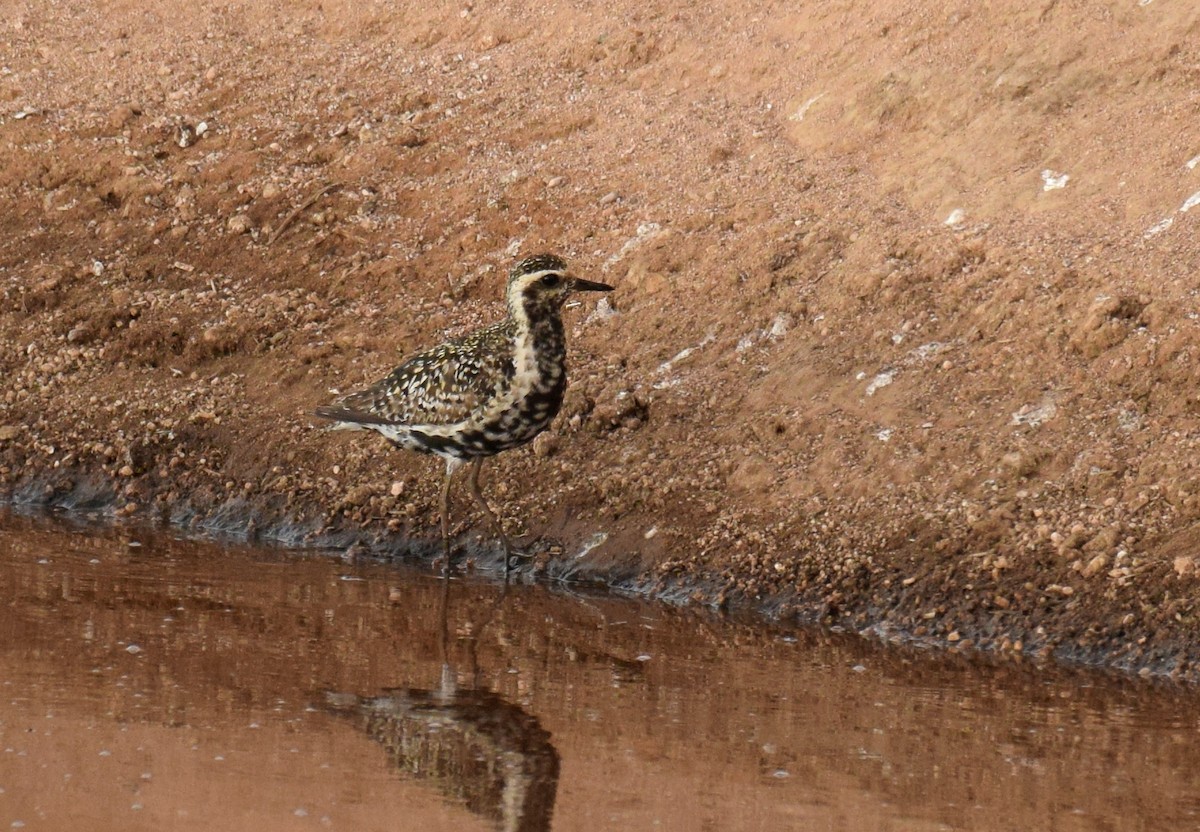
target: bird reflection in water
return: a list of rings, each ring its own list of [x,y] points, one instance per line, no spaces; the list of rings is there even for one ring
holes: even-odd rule
[[[448,798],[507,832],[544,832],[550,829],[560,769],[559,754],[550,741],[550,735],[533,715],[480,686],[475,646],[480,635],[503,602],[507,589],[505,585],[479,625],[473,627],[466,644],[471,671],[471,687],[462,687],[449,659],[448,636],[449,579],[443,579],[439,616],[439,648],[443,662],[439,689],[389,689],[374,697],[360,697],[353,694],[327,693],[326,708],[355,722],[386,749],[389,758],[401,774],[431,783]]]

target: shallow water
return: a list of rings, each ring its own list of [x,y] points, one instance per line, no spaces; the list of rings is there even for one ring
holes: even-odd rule
[[[0,522],[0,829],[55,830],[706,830],[1159,830],[1200,828],[1200,694],[1092,673],[938,657],[813,630],[780,631],[635,601],[463,579],[450,582],[394,564],[177,540],[152,532],[69,527],[10,517]]]

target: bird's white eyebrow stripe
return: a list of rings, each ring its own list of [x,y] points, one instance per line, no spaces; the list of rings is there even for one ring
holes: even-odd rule
[[[545,269],[535,272],[531,272],[522,276],[522,278],[540,278],[549,274],[565,275],[565,269]]]

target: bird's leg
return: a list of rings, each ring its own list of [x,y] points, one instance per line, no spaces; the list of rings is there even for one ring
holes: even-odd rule
[[[499,519],[485,500],[480,489],[478,479],[484,457],[476,457],[472,464],[469,477],[469,484],[470,490],[475,500],[483,510],[494,530],[501,540],[505,553],[505,575],[507,580],[510,567],[510,562],[517,554],[504,531]]]
[[[449,646],[448,610],[449,602],[450,578],[448,573],[442,575],[439,611],[438,645],[442,663],[441,680],[439,688],[439,695],[447,699],[453,697],[457,684],[457,676],[450,661]]]
[[[448,575],[451,569],[451,552],[449,530],[450,487],[452,474],[459,464],[458,460],[451,458],[446,459],[446,471],[443,486],[441,492],[440,509],[444,556],[443,572]]]

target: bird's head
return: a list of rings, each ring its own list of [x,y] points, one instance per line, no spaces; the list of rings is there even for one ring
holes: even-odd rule
[[[506,291],[508,306],[516,313],[528,313],[533,310],[544,309],[558,310],[571,293],[581,291],[610,291],[614,288],[606,284],[586,280],[572,275],[563,259],[553,254],[541,254],[525,258],[516,264],[510,273]]]

